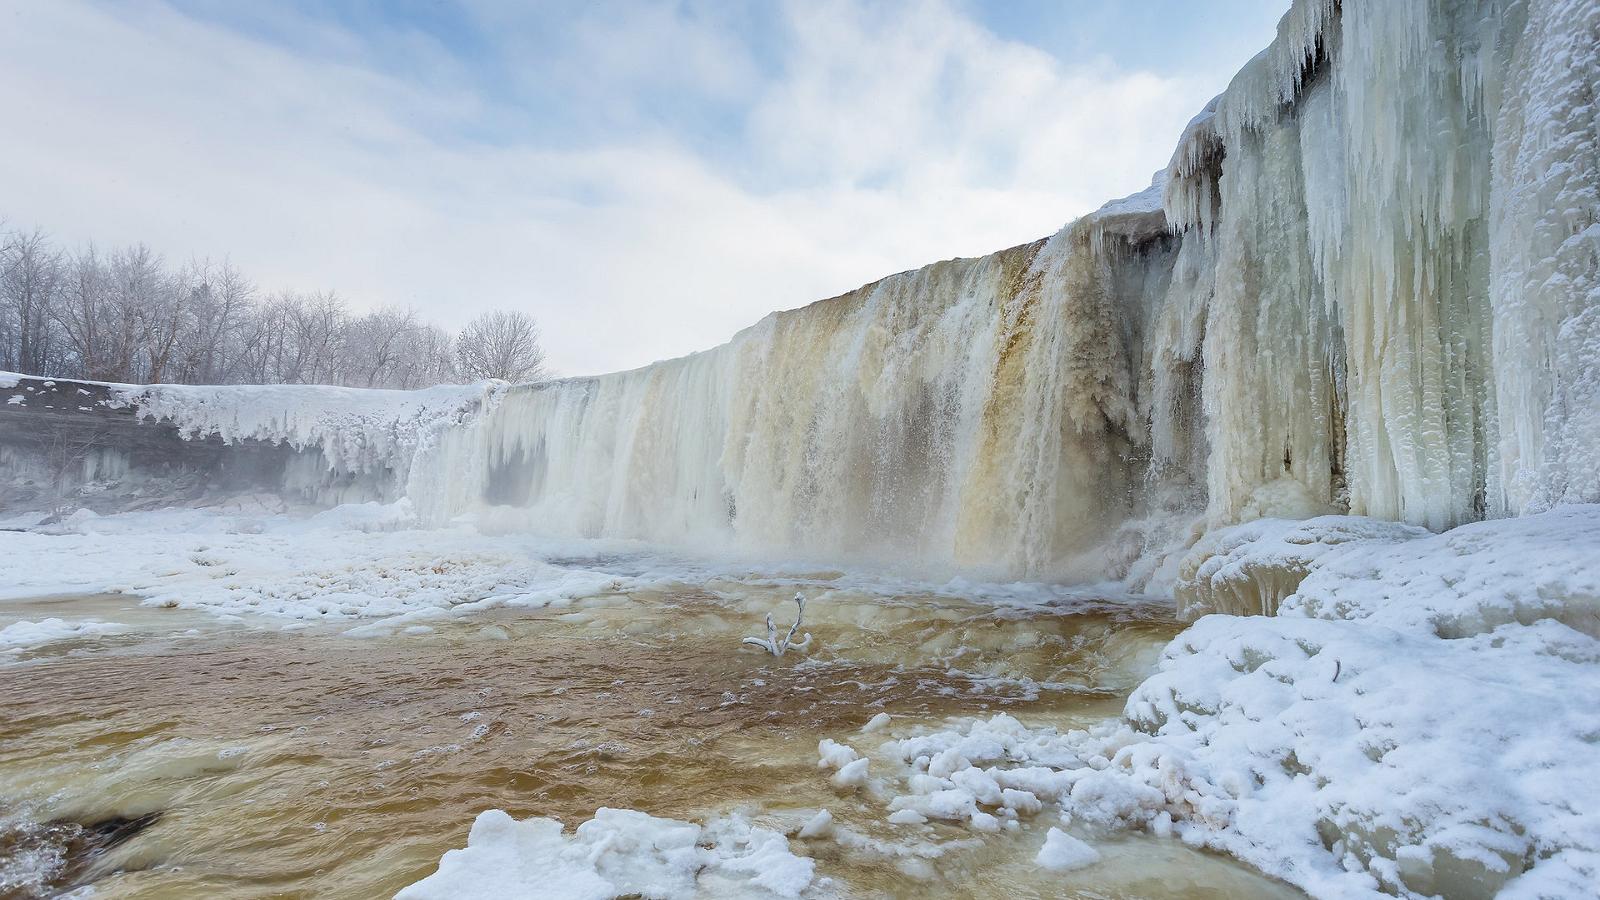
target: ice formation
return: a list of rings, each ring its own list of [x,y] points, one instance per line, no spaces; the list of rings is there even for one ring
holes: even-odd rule
[[[1203,530],[1258,518],[1348,513],[1441,529],[1480,519],[1600,500],[1600,114],[1593,87],[1600,79],[1600,14],[1592,0],[1294,0],[1274,39],[1184,130],[1168,165],[1143,192],[1107,204],[1048,238],[980,258],[938,262],[796,310],[775,313],[712,350],[622,373],[541,384],[402,393],[313,388],[126,388],[126,401],[194,436],[268,439],[319,450],[324,469],[389,472],[429,524],[476,512],[495,524],[565,537],[605,537],[851,562],[865,560],[1051,580],[1172,578],[1157,557]]]
[[[417,900],[471,898],[560,897],[572,900],[605,900],[634,896],[673,900],[701,897],[798,897],[813,883],[814,862],[791,852],[786,837],[733,816],[703,825],[651,816],[634,810],[601,808],[572,835],[564,834],[561,822],[540,817],[517,821],[501,810],[485,811],[473,822],[466,849],[448,851],[434,874],[398,892],[397,900]]]
[[[1122,719],[1068,732],[1003,715],[914,729],[865,756],[885,772],[886,821],[913,826],[933,819],[986,832],[996,819],[1059,821],[1069,834],[1052,827],[1036,862],[1045,868],[1087,859],[1073,842],[1132,828],[1224,851],[1320,896],[1589,896],[1600,879],[1600,790],[1591,776],[1600,721],[1591,699],[1600,686],[1600,582],[1593,563],[1600,540],[1600,505],[1577,505],[1525,517],[1470,524],[1436,536],[1418,528],[1340,517],[1236,526],[1221,533],[1216,572],[1200,578],[1233,597],[1235,572],[1296,570],[1276,617],[1207,615],[1168,645],[1156,673],[1131,694]]]
[[[804,596],[797,593],[793,599],[797,606],[796,620],[781,641],[777,636],[777,628],[770,612],[765,619],[767,634],[765,639],[757,637],[746,637],[742,639],[742,644],[758,647],[765,650],[774,656],[782,657],[788,649],[794,649],[802,653],[809,649],[812,639],[809,631],[801,641],[794,641],[794,637],[802,625],[805,606]]]
[[[1185,130],[1169,166],[1146,191],[1108,205],[1047,239],[980,258],[939,262],[794,311],[775,313],[719,348],[623,373],[513,389],[489,415],[445,435],[430,475],[412,497],[430,521],[496,506],[498,520],[563,535],[620,537],[851,560],[869,557],[1052,579],[1128,575],[1137,556],[1192,537],[1186,522],[1201,513],[1208,528],[1261,517],[1350,513],[1438,528],[1600,498],[1600,166],[1593,85],[1600,81],[1596,4],[1582,0],[1296,0],[1273,41]]]
[[[94,638],[102,635],[117,634],[127,630],[123,625],[95,620],[67,621],[55,616],[36,621],[16,621],[0,629],[0,655],[30,649],[57,641]]]

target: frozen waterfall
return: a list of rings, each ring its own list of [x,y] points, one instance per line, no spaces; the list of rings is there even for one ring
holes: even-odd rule
[[[425,520],[440,522],[468,513],[498,527],[848,561],[883,560],[930,569],[1056,579],[1149,578],[1166,550],[1206,529],[1259,517],[1347,512],[1438,528],[1600,498],[1600,3],[1586,0],[1296,0],[1267,47],[1185,128],[1169,165],[1147,189],[1072,223],[1050,238],[981,258],[944,261],[760,321],[721,347],[627,372],[495,391],[424,439],[350,441],[316,432],[330,466],[357,449],[394,445],[408,458],[386,461]],[[240,428],[220,402],[185,432],[227,434]]]

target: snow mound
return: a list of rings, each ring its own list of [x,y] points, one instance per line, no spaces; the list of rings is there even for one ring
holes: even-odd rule
[[[1485,633],[1508,623],[1532,624],[1551,618],[1595,638],[1600,634],[1600,505],[1573,505],[1530,516],[1474,523],[1421,539],[1328,554],[1310,572],[1292,599],[1286,601],[1284,613],[1330,619],[1359,619],[1391,628],[1431,632],[1442,638],[1460,638]]]
[[[1600,552],[1600,505],[1575,505],[1532,516],[1468,524],[1437,535],[1416,527],[1355,516],[1324,516],[1302,521],[1265,519],[1208,533],[1184,558],[1175,590],[1181,613],[1192,618],[1209,613],[1270,615],[1276,612],[1310,617],[1366,620],[1396,628],[1427,629],[1441,637],[1466,637],[1512,622],[1526,624],[1552,617],[1584,633],[1600,637],[1600,572],[1591,563]]]
[[[1322,516],[1305,520],[1267,518],[1207,533],[1182,559],[1173,592],[1182,616],[1191,619],[1210,613],[1237,615],[1275,615],[1281,602],[1298,588],[1314,563],[1334,548],[1398,542],[1430,534],[1423,528],[1353,516]]]
[[[93,620],[70,621],[51,617],[36,622],[24,620],[15,622],[0,629],[0,654],[30,649],[59,641],[89,638],[120,633],[127,630],[124,625]]]
[[[733,816],[702,825],[651,816],[635,810],[602,808],[570,836],[555,819],[535,818],[517,821],[501,810],[484,811],[474,822],[466,848],[445,853],[437,872],[397,893],[397,900],[454,900],[476,898],[559,897],[569,900],[597,900],[633,896],[670,900],[703,896],[756,897],[798,897],[813,883],[814,861],[791,853],[786,837]]]

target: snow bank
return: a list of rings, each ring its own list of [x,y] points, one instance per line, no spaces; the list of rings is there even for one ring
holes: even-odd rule
[[[1132,693],[1122,720],[1068,732],[1026,725],[1011,716],[952,720],[943,728],[888,742],[879,751],[902,764],[886,785],[890,823],[943,819],[981,831],[1044,811],[1084,837],[1114,829],[1139,829],[1223,851],[1320,896],[1589,896],[1600,879],[1600,784],[1591,775],[1600,761],[1600,641],[1593,636],[1599,590],[1600,506],[1575,506],[1525,518],[1478,523],[1435,536],[1402,526],[1335,516],[1301,523],[1254,523],[1217,535],[1200,580],[1229,587],[1271,572],[1296,572],[1276,617],[1207,615],[1168,645],[1157,672]],[[1043,866],[1080,858],[1054,829],[1037,862]]]
[[[1298,588],[1314,562],[1336,547],[1379,544],[1430,535],[1426,529],[1354,516],[1320,516],[1308,520],[1260,519],[1238,526],[1208,532],[1182,559],[1173,592],[1181,615],[1191,619],[1210,613],[1237,615],[1274,615],[1282,601]]]
[[[1600,505],[1575,505],[1532,516],[1468,524],[1435,536],[1423,529],[1359,517],[1329,516],[1302,521],[1262,520],[1209,533],[1185,558],[1176,591],[1181,610],[1192,616],[1213,612],[1271,615],[1282,604],[1284,614],[1335,619],[1358,619],[1394,628],[1428,631],[1445,638],[1472,636],[1513,621],[1528,624],[1550,617],[1592,636],[1600,637],[1600,571],[1593,563],[1600,555]]]
[[[1591,701],[1600,686],[1600,643],[1552,621],[1504,627],[1454,642],[1355,622],[1283,618],[1268,620],[1207,617],[1171,647],[1159,673],[1138,690],[1128,705],[1128,718],[1153,736],[1107,758],[1119,771],[1118,786],[1147,786],[1163,777],[1212,801],[1211,823],[1186,825],[1185,837],[1224,850],[1319,894],[1383,891],[1423,895],[1486,896],[1505,885],[1512,895],[1567,895],[1600,877],[1600,790],[1592,779],[1600,718]]]
[[[517,821],[501,810],[484,811],[473,824],[466,849],[447,851],[434,874],[400,891],[396,900],[456,900],[470,898],[560,897],[566,900],[603,900],[631,896],[668,900],[708,896],[749,897],[798,897],[813,883],[814,862],[791,852],[786,837],[733,816],[702,825],[651,816],[635,810],[601,808],[570,836],[555,819],[535,818]]]

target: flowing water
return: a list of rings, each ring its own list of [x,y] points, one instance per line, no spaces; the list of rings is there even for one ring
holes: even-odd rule
[[[743,806],[757,821],[793,833],[797,817],[827,806],[841,823],[891,843],[897,836],[880,801],[837,793],[815,764],[820,737],[850,738],[875,712],[891,712],[894,732],[949,717],[1008,711],[1032,724],[1085,725],[1111,715],[1177,627],[1166,605],[1082,596],[1011,607],[944,594],[817,588],[838,573],[812,579],[721,578],[595,597],[558,610],[493,612],[360,638],[329,626],[281,629],[281,622],[228,622],[182,610],[144,608],[119,596],[52,598],[6,605],[5,619],[94,616],[129,624],[129,633],[0,658],[0,897],[46,896],[87,885],[106,897],[386,896],[433,871],[444,851],[463,845],[474,815],[491,807],[578,824],[606,805],[696,821]],[[1071,874],[1044,873],[1031,864],[1048,816],[1034,825],[950,850],[911,869],[879,852],[794,838],[843,896],[1289,896],[1293,892],[1228,861],[1165,840],[1126,836],[1101,842],[1102,863]],[[796,583],[811,596],[804,629],[815,636],[809,654],[777,658],[741,644],[771,609],[787,625]],[[964,828],[939,825],[939,840],[969,840]]]

